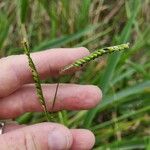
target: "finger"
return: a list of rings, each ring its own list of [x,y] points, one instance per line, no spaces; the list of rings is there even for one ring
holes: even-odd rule
[[[55,105],[53,111],[64,110],[62,109],[71,110],[87,109],[95,107],[99,102],[102,96],[102,94],[100,90],[97,86],[90,85],[86,85],[66,84],[60,84],[57,94]],[[19,90],[8,96],[0,99],[0,118],[11,118],[16,117],[26,112],[41,111],[42,111],[42,109],[37,97],[35,89],[33,85],[27,85],[25,86],[24,86]],[[52,85],[44,85],[42,86],[44,94],[45,99],[47,104],[47,108],[51,111],[56,85],[54,84]]]
[[[83,129],[72,129],[71,132],[73,136],[73,143],[71,147],[71,150],[91,150],[95,143],[95,137],[91,131]]]
[[[3,133],[5,133],[10,132],[15,130],[26,126],[27,125],[20,125],[15,122],[11,123],[13,122],[9,123],[5,123],[5,125],[3,129]]]
[[[59,70],[63,67],[67,65],[84,56],[89,54],[89,51],[85,48],[60,48],[58,49],[54,49],[41,52],[33,53],[31,56],[39,74],[41,78],[45,78],[49,76],[50,75],[54,75],[58,74]],[[13,92],[24,84],[32,82],[32,77],[30,69],[28,65],[28,61],[26,56],[24,55],[17,55],[15,56],[11,56],[1,59],[0,60],[0,66],[1,70],[0,77],[0,97],[3,97],[8,95]]]
[[[94,147],[95,141],[95,137],[91,131],[84,129],[71,129],[70,131],[72,135],[73,141],[70,149],[73,150],[88,150],[92,149],[93,145]],[[5,133],[13,131],[12,132],[15,130],[20,129],[26,126],[27,125],[8,124],[10,125],[6,125],[4,132]]]
[[[50,149],[55,150],[60,149],[70,149],[73,139],[72,135],[69,129],[62,125],[61,125],[54,123],[43,123],[39,124],[25,127],[9,132],[5,133],[2,135],[0,135],[0,149],[6,150],[7,149],[11,150],[18,149],[33,149],[46,150]]]

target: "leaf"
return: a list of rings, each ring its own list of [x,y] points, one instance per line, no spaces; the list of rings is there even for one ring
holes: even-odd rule
[[[101,124],[94,126],[90,129],[94,130],[92,131],[106,127],[118,122],[123,121],[123,120],[128,118],[131,117],[138,115],[142,113],[145,113],[150,111],[150,106],[145,106],[147,107],[144,107],[136,111],[132,111],[128,113],[118,117],[114,120],[113,119],[105,122]]]
[[[9,29],[9,24],[6,14],[4,12],[0,12],[0,47],[1,49],[7,37]]]
[[[88,26],[88,27],[76,33],[69,35],[63,36],[57,39],[49,40],[47,40],[43,42],[41,42],[41,44],[33,48],[33,51],[37,51],[42,50],[49,48],[51,48],[63,46],[68,43],[72,41],[76,40],[82,37],[83,36],[84,36],[90,32],[94,31],[98,26],[99,28],[99,25],[91,25],[93,26]]]
[[[116,141],[110,144],[109,144],[95,148],[94,150],[105,150],[107,149],[114,150],[118,149],[116,150],[128,150],[141,149],[145,149],[147,145],[148,145],[150,140],[150,136],[146,136],[142,138],[141,137],[129,139],[124,140],[120,141]]]
[[[111,107],[115,106],[116,104],[120,105],[119,104],[126,102],[130,100],[128,97],[135,94],[138,95],[144,92],[146,92],[150,90],[150,81],[145,81],[145,82],[129,87],[120,91],[116,93],[114,94],[116,95],[110,95],[106,96],[98,106],[94,109],[88,113],[87,114],[87,115],[84,122],[84,126],[87,128],[89,128],[91,125],[92,121],[94,118],[96,113],[99,113],[104,110]]]
[[[25,22],[28,10],[28,5],[29,7],[28,0],[19,0],[20,2],[20,19],[22,24],[26,23]]]
[[[105,101],[105,95],[107,92],[109,88],[109,82],[110,82],[112,78],[116,67],[118,63],[121,56],[121,53],[116,53],[111,55],[110,55],[108,59],[108,63],[103,76],[102,77],[99,84],[102,89],[104,97],[103,101]],[[119,38],[118,43],[123,43],[128,41],[130,37],[130,35],[132,31],[132,25],[133,25],[137,15],[140,9],[140,2],[139,0],[133,1],[135,0],[132,0],[133,4],[132,2],[132,9],[133,11],[131,16],[127,22]],[[84,123],[86,127],[89,127],[91,125],[92,121],[92,120],[96,114],[98,109],[100,108],[98,106],[97,108],[90,110],[87,114],[85,121],[85,123]],[[90,115],[90,119],[89,117]]]
[[[121,56],[121,53],[118,53],[110,55],[108,59],[108,63],[104,74],[100,81],[100,84],[104,94],[108,91],[109,86],[108,86],[110,81],[113,76],[115,69],[118,63]],[[133,2],[134,11],[125,26],[119,38],[118,43],[124,43],[128,41],[129,40],[132,29],[132,24],[133,26],[134,22],[139,10],[139,0],[137,0]]]

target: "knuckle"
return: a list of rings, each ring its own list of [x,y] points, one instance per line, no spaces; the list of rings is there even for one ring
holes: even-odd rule
[[[23,140],[24,138],[23,142],[23,146],[24,150],[37,150],[37,146],[39,150],[40,147],[40,143],[39,145],[38,142],[36,140],[35,136],[29,133],[24,133],[23,136]]]

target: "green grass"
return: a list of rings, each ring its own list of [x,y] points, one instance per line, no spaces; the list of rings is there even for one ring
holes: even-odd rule
[[[103,0],[75,0],[59,0],[55,1],[41,0],[35,1],[23,0],[10,2],[9,0],[6,0],[0,3],[0,56],[3,57],[9,55],[22,53],[23,51],[21,47],[22,33],[25,34],[24,26],[26,28],[29,41],[31,47],[31,51],[39,51],[50,48],[57,47],[72,47],[85,46],[92,52],[97,49],[109,46],[130,42],[130,49],[124,53],[121,52],[102,57],[99,60],[91,62],[80,74],[78,78],[76,76],[70,77],[60,77],[59,82],[74,82],[82,84],[93,84],[99,86],[103,92],[103,101],[95,108],[88,111],[64,111],[56,115],[59,119],[57,121],[62,123],[71,128],[76,127],[89,128],[96,134],[96,141],[95,150],[108,149],[149,149],[150,145],[150,94],[150,61],[150,51],[149,2],[148,0],[122,0],[118,1],[110,0],[109,1]],[[44,113],[27,113],[16,120],[20,123],[27,123],[29,124],[41,122],[46,120]],[[54,82],[51,78],[48,82]]]

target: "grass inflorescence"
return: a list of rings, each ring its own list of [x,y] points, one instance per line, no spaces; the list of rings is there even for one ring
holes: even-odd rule
[[[61,73],[62,73],[69,70],[77,67],[81,67],[82,66],[88,62],[97,58],[100,56],[103,56],[101,55],[111,53],[119,51],[126,49],[130,48],[129,47],[129,43],[125,43],[127,44],[124,44],[113,46],[102,48],[95,51],[89,55],[82,58],[69,65],[64,67],[60,72]]]
[[[31,70],[32,72],[33,79],[35,84],[36,89],[38,98],[40,103],[42,107],[46,117],[49,122],[49,116],[45,100],[43,94],[42,88],[41,85],[41,81],[38,73],[34,63],[31,57],[28,43],[26,39],[23,39],[22,43],[24,48],[24,51],[28,58],[28,62]]]

